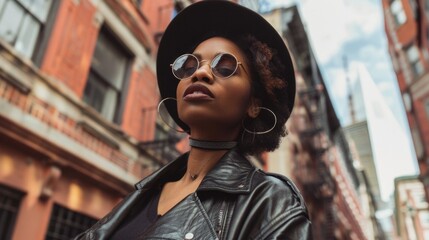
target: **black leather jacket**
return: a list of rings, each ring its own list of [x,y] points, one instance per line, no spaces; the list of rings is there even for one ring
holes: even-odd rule
[[[267,173],[254,167],[246,158],[233,149],[227,152],[218,163],[205,177],[195,193],[191,194],[164,215],[152,226],[147,229],[141,239],[238,239],[311,239],[311,225],[302,196],[292,182],[283,176]],[[137,190],[129,195],[106,216],[88,230],[76,237],[76,239],[108,239],[109,237],[132,210],[134,206],[138,205],[147,192],[152,188],[172,179],[183,176],[189,155],[185,154],[135,185]]]

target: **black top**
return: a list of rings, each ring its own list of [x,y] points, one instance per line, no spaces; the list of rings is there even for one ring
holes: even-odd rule
[[[152,194],[148,194],[146,200],[141,203],[140,207],[135,209],[131,215],[126,218],[126,219],[119,227],[115,232],[110,239],[115,240],[132,239],[136,239],[140,236],[151,226],[155,223],[160,216],[157,213],[157,209],[160,196],[161,192],[161,189],[155,189]]]

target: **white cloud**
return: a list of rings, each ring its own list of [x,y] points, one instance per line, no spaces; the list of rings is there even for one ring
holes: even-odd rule
[[[347,28],[350,38],[359,38],[366,35],[369,35],[381,28],[382,19],[380,7],[380,3],[362,0],[358,1],[348,1],[346,0],[345,3],[347,14]]]
[[[382,61],[378,62],[377,62],[375,66],[375,69],[380,72],[386,72],[391,71],[391,65],[386,62],[380,62]]]
[[[373,45],[366,45],[359,49],[359,54],[358,52],[359,58],[360,59],[366,59],[369,61],[373,60],[372,59],[376,60],[381,58],[385,53],[382,48],[377,48]]]
[[[349,41],[361,38],[374,32],[380,29],[381,25],[381,17],[380,12],[376,4],[368,1],[357,1],[327,0],[323,1],[317,0],[301,0],[301,11],[305,20],[305,24],[311,37],[312,43],[316,50],[319,62],[323,64],[326,63],[338,55],[345,43]]]

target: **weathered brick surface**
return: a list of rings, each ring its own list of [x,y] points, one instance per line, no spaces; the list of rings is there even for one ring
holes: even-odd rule
[[[80,97],[83,92],[88,74],[99,30],[94,21],[94,16],[96,12],[96,8],[87,0],[81,0],[79,4],[75,4],[73,0],[64,0],[60,5],[57,16],[49,43],[41,69],[42,71],[64,83]]]
[[[0,78],[0,99],[5,100],[19,108],[24,112],[38,119],[44,123],[68,136],[77,142],[93,151],[112,162],[126,171],[133,169],[132,173],[139,179],[143,174],[143,170],[141,166],[125,155],[118,149],[114,148],[95,136],[92,135],[84,130],[81,125],[78,124],[76,120],[68,116],[66,112],[60,112],[52,105],[33,96],[24,94]]]
[[[123,117],[123,122],[122,126],[125,132],[126,132],[135,138],[144,141],[152,140],[154,136],[156,115],[157,113],[156,108],[159,98],[155,74],[145,65],[139,72],[133,71],[129,88],[126,106]]]

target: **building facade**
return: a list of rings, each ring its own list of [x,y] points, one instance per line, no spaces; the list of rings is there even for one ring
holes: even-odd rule
[[[394,193],[395,201],[395,218],[397,225],[397,234],[401,240],[412,240],[410,239],[420,240],[429,239],[429,205],[426,199],[423,185],[417,176],[403,176],[395,179],[395,195]]]
[[[371,143],[367,121],[359,121],[344,127],[343,130],[348,138],[353,142],[357,157],[353,157],[359,159],[359,162],[364,170],[365,170],[371,191],[374,196],[378,206],[382,205],[380,190],[376,167],[374,162],[374,158]]]
[[[353,161],[347,141],[334,110],[315,59],[303,24],[296,6],[292,5],[291,7],[276,9],[263,14],[283,36],[293,56],[296,71],[297,93],[294,109],[287,124],[288,134],[278,150],[270,154],[267,163],[267,169],[291,177],[301,190],[309,209],[313,229],[314,239],[383,239],[373,227],[371,220],[363,214],[362,203],[369,209],[372,202],[368,200],[362,202],[359,197],[362,193],[361,188],[366,183],[358,176],[358,172],[353,166]]]
[[[345,133],[353,160],[353,165],[356,169],[360,184],[357,193],[358,193],[362,209],[362,217],[366,220],[363,225],[365,234],[366,232],[369,239],[389,239],[376,216],[377,211],[385,207],[384,203],[381,199],[379,184],[372,150],[367,121],[359,121],[342,128],[344,133]]]
[[[406,111],[409,124],[420,169],[420,180],[424,183],[427,200],[429,196],[429,94],[429,32],[428,28],[429,16],[429,2],[422,0],[382,0],[385,22],[385,28],[388,41],[389,50]]]
[[[53,0],[43,1],[1,0],[0,5],[0,216],[0,239],[70,239],[110,211],[127,193],[133,190],[133,184],[176,157],[179,153],[177,143],[183,137],[170,130],[157,116],[157,106],[159,99],[155,73],[155,59],[158,42],[163,30],[175,13],[190,3],[190,1],[88,0]]]

